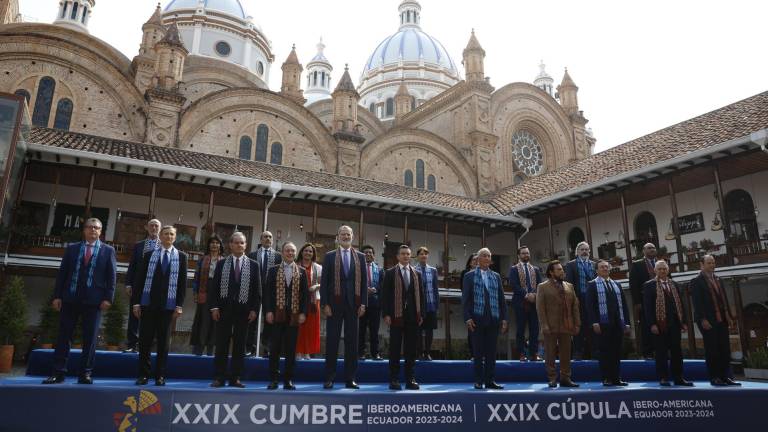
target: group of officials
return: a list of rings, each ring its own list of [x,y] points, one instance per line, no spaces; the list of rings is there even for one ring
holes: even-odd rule
[[[257,324],[261,309],[266,320],[261,344],[268,347],[270,389],[278,389],[280,357],[284,357],[283,388],[292,391],[299,329],[312,315],[319,321],[320,313],[327,319],[327,328],[324,389],[333,388],[340,340],[344,337],[344,380],[346,388],[360,388],[355,380],[358,358],[364,358],[365,330],[370,329],[370,357],[381,360],[378,350],[378,326],[381,317],[390,330],[389,361],[391,390],[400,390],[400,357],[405,357],[405,388],[420,389],[413,372],[419,349],[423,358],[429,359],[439,302],[436,269],[427,264],[429,252],[424,246],[417,250],[417,265],[411,265],[412,251],[408,245],[399,246],[396,265],[384,271],[375,264],[373,248],[365,245],[361,252],[352,248],[354,234],[350,226],[341,226],[337,233],[338,248],[326,253],[322,267],[314,262],[314,250],[297,252],[296,244],[286,242],[279,253],[271,247],[271,233],[263,233],[259,250],[246,256],[247,238],[237,231],[228,239],[229,253],[225,258],[221,239],[212,236],[204,258],[199,261],[193,285],[198,316],[192,330],[196,355],[215,350],[213,387],[245,387],[241,380],[246,352],[256,353]],[[624,385],[619,370],[624,335],[630,332],[630,311],[620,284],[610,278],[610,263],[590,260],[590,246],[583,241],[577,247],[577,258],[563,266],[559,261],[550,262],[544,273],[530,263],[530,249],[524,245],[518,249],[519,262],[510,268],[509,276],[517,325],[516,339],[521,361],[538,361],[538,333],[543,334],[546,371],[550,388],[559,385],[554,360],[560,359],[559,386],[578,387],[571,379],[571,346],[575,358],[597,357],[605,386]],[[152,375],[156,385],[165,385],[169,338],[174,318],[181,315],[187,286],[188,254],[175,248],[176,229],[153,218],[147,225],[148,238],[136,244],[125,282],[131,306],[127,352],[139,351],[137,385],[146,385]],[[77,321],[82,318],[83,344],[78,383],[91,384],[96,341],[102,312],[111,306],[116,284],[116,258],[114,248],[100,241],[102,222],[92,217],[84,222],[84,240],[67,247],[57,278],[53,306],[62,313],[54,358],[53,374],[42,383],[53,384],[64,382],[70,342]],[[678,286],[669,276],[669,264],[655,258],[655,246],[647,243],[642,260],[632,263],[630,277],[632,299],[642,332],[643,355],[654,354],[660,385],[691,385],[683,376],[680,338],[687,329],[685,305]],[[475,388],[501,389],[494,376],[498,335],[508,330],[507,305],[500,275],[491,269],[491,251],[484,247],[477,252],[476,266],[464,273],[462,280],[462,306],[474,363]],[[729,374],[730,350],[728,332],[733,320],[724,287],[715,273],[715,259],[709,255],[703,257],[701,273],[691,282],[695,321],[703,335],[708,369],[713,385],[738,385]],[[158,347],[154,374],[150,361],[153,342]],[[529,337],[527,351],[525,337],[527,326]],[[319,322],[315,329],[319,345]]]

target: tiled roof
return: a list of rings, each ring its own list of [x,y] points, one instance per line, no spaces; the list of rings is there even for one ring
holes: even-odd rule
[[[44,128],[32,128],[30,142],[43,145],[126,158],[224,174],[239,176],[265,181],[277,181],[288,184],[345,192],[370,195],[385,200],[397,199],[413,202],[413,206],[426,205],[445,207],[447,211],[451,209],[473,212],[481,215],[500,217],[499,212],[489,203],[469,198],[435,192],[360,178],[349,177],[333,174],[214,155],[205,154],[173,148],[168,148],[77,133]]]
[[[594,184],[600,181],[699,150],[734,139],[743,137],[768,127],[768,91],[748,98],[644,136],[596,154],[575,163],[527,180],[520,184],[505,189],[489,197],[492,204],[506,214],[519,209],[523,206],[569,190]]]

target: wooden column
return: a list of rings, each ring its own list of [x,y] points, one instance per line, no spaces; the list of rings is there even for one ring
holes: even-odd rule
[[[588,199],[584,199],[584,213],[586,229],[586,241],[589,243],[592,254],[592,256],[597,256],[597,250],[596,245],[593,244],[593,240],[592,233],[590,217],[589,204]]]
[[[548,231],[549,243],[550,255],[551,256],[547,257],[548,261],[552,260],[556,255],[556,253],[554,250],[554,245],[553,232],[552,227],[551,212],[548,212],[547,217]]]
[[[408,216],[406,213],[404,216],[404,240],[403,238],[404,244],[410,245],[409,232],[408,220]]]
[[[748,353],[750,348],[749,343],[749,330],[745,328],[743,312],[743,303],[740,284],[737,278],[733,278],[731,281],[733,290],[734,307],[735,311],[740,343],[742,353]]]
[[[486,225],[487,224],[483,223],[481,225],[481,247],[487,247],[486,229]]]
[[[733,251],[729,244],[728,240],[731,234],[730,231],[731,227],[726,215],[722,185],[720,178],[719,167],[718,163],[713,163],[713,173],[717,196],[718,206],[720,216],[723,227],[724,238],[726,247],[727,259],[729,265],[734,265],[734,258]]]
[[[365,240],[364,219],[364,208],[360,208],[359,229],[359,244],[361,249],[363,245],[365,245]]]
[[[95,171],[91,171],[90,180],[89,185],[86,196],[85,209],[85,217],[86,219],[91,217],[91,211],[93,195],[94,186],[95,178]],[[106,221],[103,222],[106,223]]]
[[[625,200],[625,191],[620,191],[619,195],[621,206],[622,222],[624,233],[625,250],[627,257],[627,262],[628,270],[631,266],[632,260],[632,251],[630,239],[630,235],[628,223],[628,218],[626,205]]]
[[[206,229],[208,232],[208,236],[212,235],[214,231],[213,222],[214,214],[214,210],[215,194],[214,190],[210,190],[209,199],[208,212],[206,224]]]
[[[148,213],[150,219],[155,217],[156,216],[155,212],[156,190],[157,186],[157,182],[153,180],[152,185],[151,194],[149,198],[149,202]]]
[[[317,229],[318,231],[318,207],[319,207],[318,203],[314,203],[313,208],[312,232],[312,241],[314,244],[317,240],[318,236]]]
[[[671,207],[673,215],[672,224],[673,232],[675,236],[678,259],[678,263],[677,272],[683,272],[685,269],[685,258],[682,249],[682,243],[681,236],[679,232],[678,217],[678,213],[676,199],[672,178],[671,175],[668,179],[668,187]]]
[[[449,286],[448,284],[449,280],[449,263],[448,259],[449,255],[449,242],[448,221],[444,219],[444,244],[443,265],[443,269],[444,285],[447,289]]]

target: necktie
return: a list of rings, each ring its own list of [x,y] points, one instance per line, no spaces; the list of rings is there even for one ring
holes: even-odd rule
[[[667,282],[664,282],[663,284],[663,288],[666,295],[670,295],[670,290],[669,286]]]
[[[267,268],[267,259],[268,255],[267,250],[263,248],[262,251],[262,272],[266,272]]]
[[[167,249],[164,253],[162,263],[162,269],[163,273],[167,273],[168,272],[169,264],[169,253]]]
[[[343,250],[343,260],[344,272],[347,273],[349,272],[349,251],[347,250]]]
[[[238,282],[239,284],[240,278],[241,269],[240,266],[240,258],[235,258],[235,276],[236,282]]]
[[[409,287],[410,283],[409,272],[407,271],[407,267],[402,267],[401,272],[402,270],[402,275],[405,287],[406,287],[406,291]]]
[[[92,254],[92,245],[90,244],[86,244],[86,250],[84,258],[85,267],[89,265]]]
[[[527,264],[524,264],[525,277],[527,289],[529,292],[533,289],[532,288],[530,285],[530,276],[528,266]]]

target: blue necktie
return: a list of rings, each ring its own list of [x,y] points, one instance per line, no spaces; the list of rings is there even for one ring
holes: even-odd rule
[[[525,275],[526,285],[526,291],[530,292],[532,289],[532,287],[530,285],[530,275],[529,271],[528,266],[527,264],[524,264]]]
[[[168,273],[169,263],[169,252],[166,250],[163,257],[162,264],[162,270],[164,274]]]
[[[343,262],[344,270],[345,274],[350,272],[349,271],[350,266],[349,263],[349,251],[345,250],[343,252]]]

